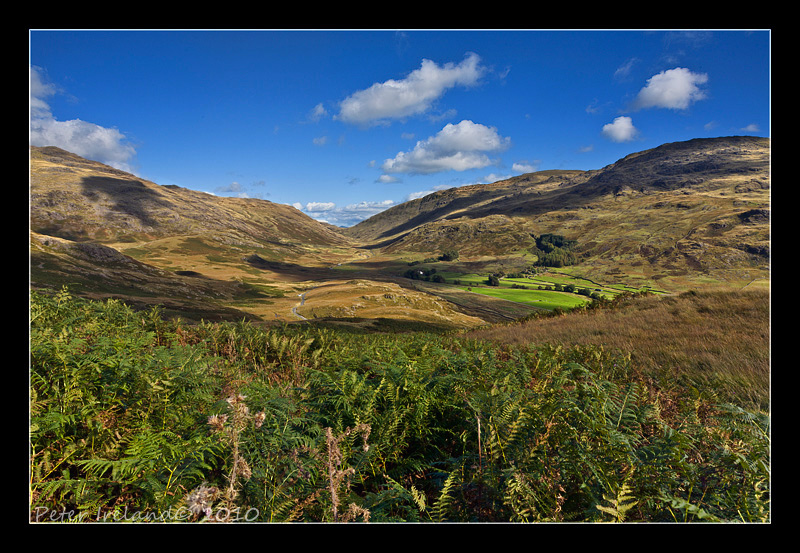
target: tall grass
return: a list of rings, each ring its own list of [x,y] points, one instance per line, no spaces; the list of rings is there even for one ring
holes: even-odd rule
[[[157,310],[135,312],[117,301],[87,302],[64,291],[54,296],[31,293],[30,440],[30,515],[32,521],[113,521],[117,520],[302,522],[711,521],[770,521],[769,417],[740,406],[657,386],[641,375],[632,355],[596,346],[501,346],[463,336],[419,333],[360,335],[310,327],[263,328],[247,323],[186,325],[180,321],[164,321]]]
[[[679,384],[714,393],[722,399],[757,409],[768,410],[770,389],[770,293],[762,290],[725,291],[688,292],[675,296],[645,296],[624,302],[619,308],[572,311],[568,316],[542,318],[473,331],[469,336],[499,344],[530,345],[542,344],[579,345],[592,345],[629,352],[638,370],[659,381],[664,386]]]

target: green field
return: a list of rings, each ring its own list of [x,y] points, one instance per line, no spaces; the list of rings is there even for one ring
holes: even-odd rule
[[[611,299],[627,288],[623,286],[602,286],[586,279],[561,273],[551,272],[527,278],[500,278],[498,286],[488,286],[487,281],[488,275],[474,273],[466,274],[448,271],[438,271],[437,274],[445,278],[446,283],[456,286],[461,289],[502,299],[531,305],[545,309],[552,310],[557,308],[568,309],[582,305],[591,301],[588,297],[574,292],[540,289],[542,287],[566,286],[570,285],[574,286],[576,291],[585,288],[597,293],[606,299]],[[515,286],[525,286],[525,288],[515,288]]]
[[[586,303],[590,300],[584,296],[569,293],[534,289],[515,289],[503,286],[498,287],[482,286],[471,287],[471,292],[507,300],[517,302],[533,305],[545,309],[552,310],[556,308],[569,309]],[[459,288],[466,290],[470,287],[464,286],[459,286]]]

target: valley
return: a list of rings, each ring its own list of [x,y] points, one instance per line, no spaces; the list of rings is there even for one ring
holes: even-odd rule
[[[133,511],[153,521],[236,522],[769,522],[771,515],[770,182],[769,139],[730,137],[669,144],[629,156],[596,171],[542,171],[492,183],[445,190],[396,206],[350,228],[335,228],[312,219],[294,208],[262,200],[225,198],[143,180],[56,148],[30,148],[30,246],[29,495],[31,521],[119,521]]]
[[[648,290],[671,294],[693,289],[769,287],[769,139],[727,137],[671,144],[630,155],[605,168],[592,171],[540,171],[493,183],[445,190],[393,207],[350,228],[336,228],[313,220],[292,207],[261,200],[218,197],[173,186],[161,186],[55,148],[31,148],[30,237],[31,286],[46,289],[69,285],[73,292],[91,298],[117,297],[142,308],[161,304],[168,314],[192,320],[239,320],[289,323],[303,320],[399,319],[466,328],[518,318],[539,310],[566,309],[588,303],[592,293],[608,298],[624,290]],[[538,248],[537,238],[548,235],[562,236],[572,244],[568,263],[541,263],[546,253]],[[422,279],[406,278],[411,267],[438,275]],[[484,284],[492,274],[500,277],[494,287]],[[296,309],[298,294],[307,293],[306,302]],[[570,284],[589,295],[563,290]],[[444,251],[455,251],[457,257],[442,258]],[[402,305],[388,298],[404,296]]]

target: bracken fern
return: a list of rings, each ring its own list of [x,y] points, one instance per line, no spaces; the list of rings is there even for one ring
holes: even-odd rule
[[[158,308],[137,313],[119,301],[81,301],[65,289],[53,295],[31,292],[30,347],[30,485],[31,521],[53,520],[53,513],[73,513],[71,520],[116,520],[130,509],[164,516],[186,506],[192,520],[238,520],[236,512],[256,521],[385,521],[390,522],[531,521],[770,521],[770,417],[733,404],[719,405],[701,383],[664,385],[643,375],[629,354],[595,346],[568,347],[543,344],[501,347],[455,334],[355,334],[305,325],[268,327],[243,322],[190,324],[165,320]]]

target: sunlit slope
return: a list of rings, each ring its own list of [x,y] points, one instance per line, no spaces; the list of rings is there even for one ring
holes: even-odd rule
[[[630,155],[597,171],[549,171],[529,174],[488,185],[476,185],[438,192],[393,208],[345,231],[349,236],[391,252],[438,252],[457,249],[462,257],[507,254],[522,256],[532,248],[535,236],[552,232],[578,242],[579,268],[605,280],[624,280],[680,288],[705,282],[741,284],[768,278],[770,231],[770,139],[753,137],[725,137],[673,143]]]
[[[30,183],[31,227],[33,231],[78,241],[90,239],[106,242],[126,242],[147,241],[168,236],[200,234],[218,241],[238,245],[267,244],[286,250],[310,244],[331,246],[344,245],[347,241],[327,225],[323,225],[290,206],[262,200],[220,197],[175,186],[162,186],[53,147],[39,148],[31,147]]]
[[[286,294],[285,284],[304,280],[298,269],[325,267],[357,255],[348,239],[290,206],[257,199],[224,198],[175,186],[162,186],[54,147],[30,148],[30,174],[31,286],[53,289],[66,284],[84,295],[120,297],[137,304],[162,304],[188,314],[207,317],[211,314],[275,318],[275,311],[290,317],[291,304],[274,308]],[[268,270],[252,265],[253,256],[278,264],[278,270]]]

